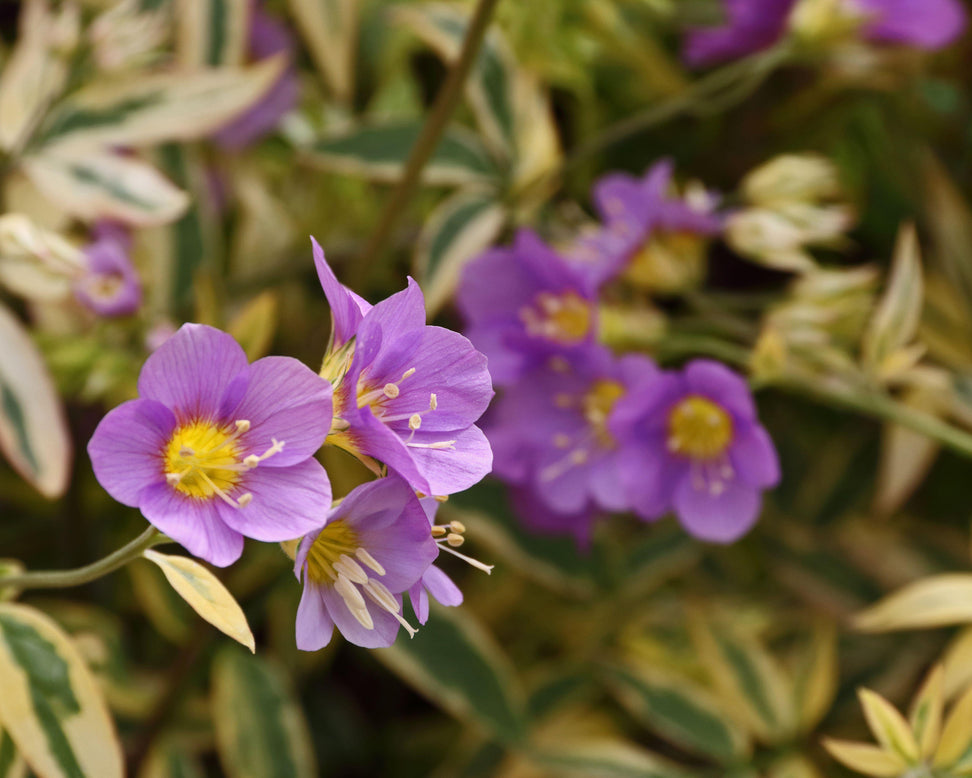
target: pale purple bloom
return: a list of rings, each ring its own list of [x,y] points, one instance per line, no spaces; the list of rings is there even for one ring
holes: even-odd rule
[[[599,509],[590,501],[578,510],[566,513],[551,510],[532,487],[512,487],[510,494],[511,505],[524,526],[534,533],[548,535],[566,535],[573,538],[578,548],[587,551],[590,546],[595,525],[606,516],[606,512]]]
[[[931,50],[942,48],[954,42],[964,30],[968,14],[960,0],[843,0],[843,12],[862,19],[861,37],[871,42],[907,46]],[[722,26],[690,30],[686,41],[685,58],[691,65],[704,65],[736,59],[770,47],[786,33],[788,17],[797,0],[723,0],[728,22]]]
[[[497,385],[509,384],[553,354],[571,354],[592,344],[596,336],[597,315],[595,286],[587,281],[532,231],[524,229],[518,232],[511,247],[490,249],[474,260],[464,269],[456,301],[467,322],[466,336],[489,358],[490,374]]]
[[[356,455],[376,459],[406,479],[415,490],[426,495],[446,495],[461,491],[482,479],[491,470],[492,456],[487,439],[475,424],[494,395],[485,357],[465,337],[444,328],[425,325],[425,299],[419,286],[410,277],[406,289],[372,306],[338,282],[315,240],[314,255],[319,277],[332,311],[332,337],[321,374],[334,384],[334,423],[327,441]]]
[[[87,272],[75,282],[74,291],[76,298],[86,307],[103,317],[113,317],[129,315],[138,310],[142,301],[142,289],[138,275],[129,257],[131,237],[125,228],[110,222],[100,222],[95,228],[92,242],[85,246],[84,251],[87,262]]]
[[[438,549],[431,536],[429,520],[412,489],[401,478],[390,476],[359,486],[329,512],[324,527],[305,536],[299,545],[295,560],[295,573],[304,586],[296,620],[296,640],[298,649],[312,651],[328,645],[335,625],[348,641],[366,648],[387,647],[395,641],[400,626],[405,626],[411,635],[415,631],[402,616],[402,594],[422,578],[437,555]]]
[[[532,523],[550,528],[559,526],[583,540],[589,533],[589,525],[598,511],[617,512],[631,508],[623,483],[623,473],[631,468],[630,459],[625,457],[610,423],[618,403],[626,396],[638,397],[650,392],[660,373],[646,356],[631,354],[618,358],[598,345],[569,362],[565,360],[539,367],[503,393],[491,414],[486,429],[495,454],[495,472],[500,478],[528,493],[517,498],[524,504],[531,497],[548,512],[535,517]]]
[[[715,213],[716,197],[707,193],[696,204],[672,195],[673,163],[666,159],[655,163],[640,179],[625,173],[611,173],[601,178],[594,186],[593,198],[602,226],[591,233],[582,235],[566,255],[576,269],[593,283],[599,285],[626,272],[643,275],[652,273],[652,267],[642,271],[639,264],[651,264],[651,251],[666,250],[663,242],[684,236],[697,243],[722,231],[722,219]]]
[[[295,108],[299,98],[300,87],[297,72],[294,65],[295,45],[292,33],[285,25],[263,11],[258,4],[252,2],[250,16],[249,45],[249,59],[256,61],[283,53],[287,56],[288,64],[277,80],[257,103],[225,125],[213,136],[216,143],[228,150],[239,150],[255,143],[271,133],[277,126],[283,116]]]
[[[200,558],[223,567],[241,556],[244,536],[272,543],[295,538],[321,525],[332,500],[328,475],[313,456],[326,437],[332,413],[330,385],[294,358],[266,357],[249,365],[244,351],[229,334],[201,324],[186,324],[147,358],[138,380],[139,399],[126,402],[106,414],[87,446],[97,479],[110,495],[121,503],[138,508],[151,523]]]
[[[762,491],[776,485],[781,475],[773,442],[758,420],[751,392],[745,380],[722,364],[708,360],[694,360],[681,371],[661,374],[650,392],[628,395],[620,400],[609,425],[621,443],[621,454],[628,462],[621,472],[624,489],[636,514],[651,520],[672,508],[687,531],[699,539],[728,544],[745,534],[759,517]]]

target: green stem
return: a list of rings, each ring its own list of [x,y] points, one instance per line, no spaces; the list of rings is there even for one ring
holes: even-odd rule
[[[459,56],[450,70],[425,123],[409,155],[402,177],[382,212],[377,225],[363,253],[352,274],[352,287],[363,289],[371,269],[383,253],[394,230],[409,204],[418,185],[422,171],[437,146],[443,131],[451,118],[461,96],[463,87],[471,70],[498,0],[479,0],[466,33]]]
[[[166,536],[150,525],[143,533],[129,543],[94,563],[73,570],[28,572],[0,579],[0,588],[28,589],[67,588],[86,584],[118,569],[141,556],[145,550],[161,543],[167,542]]]

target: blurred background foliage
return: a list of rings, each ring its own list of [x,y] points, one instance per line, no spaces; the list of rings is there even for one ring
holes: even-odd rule
[[[72,639],[110,708],[131,774],[144,778],[331,776],[709,776],[804,778],[853,774],[826,755],[821,737],[872,740],[854,690],[867,686],[905,712],[932,668],[941,663],[939,697],[954,701],[972,680],[972,609],[967,482],[972,435],[972,120],[970,38],[931,56],[895,50],[859,67],[823,56],[781,60],[716,96],[679,58],[681,31],[719,16],[719,4],[705,0],[575,0],[499,3],[457,109],[384,246],[374,247],[375,229],[468,27],[472,4],[365,0],[268,0],[265,10],[291,27],[300,98],[272,135],[242,149],[226,149],[208,138],[219,122],[191,99],[159,120],[83,136],[81,90],[105,85],[109,113],[132,96],[117,85],[181,67],[187,83],[209,65],[243,66],[240,31],[247,3],[230,0],[22,3],[0,0],[0,63],[12,69],[31,7],[62,33],[30,67],[61,68],[50,91],[34,83],[36,122],[0,154],[3,212],[28,214],[34,226],[80,242],[94,217],[123,214],[132,226],[132,254],[147,291],[137,315],[111,322],[5,284],[0,299],[29,329],[63,401],[73,453],[47,500],[11,466],[0,464],[0,555],[52,570],[80,566],[111,551],[141,530],[142,518],[108,498],[95,481],[83,447],[106,409],[131,396],[150,332],[190,320],[226,328],[253,357],[288,353],[315,367],[327,341],[328,311],[309,260],[308,234],[317,237],[339,275],[372,300],[416,275],[440,324],[462,328],[449,303],[463,262],[527,224],[563,241],[590,218],[589,187],[606,170],[640,173],[661,157],[672,157],[680,178],[700,180],[741,206],[740,181],[778,154],[815,152],[833,161],[857,221],[843,245],[814,253],[827,278],[749,260],[720,240],[711,249],[702,285],[639,312],[653,327],[622,326],[619,342],[634,341],[668,364],[701,352],[754,368],[761,417],[779,449],[784,475],[754,532],[730,548],[696,543],[669,518],[653,526],[620,516],[600,526],[587,553],[566,539],[531,535],[519,525],[499,484],[487,482],[449,500],[441,512],[466,524],[477,556],[497,565],[491,577],[454,566],[467,600],[461,609],[439,610],[415,638],[371,653],[337,641],[316,655],[296,651],[292,627],[299,595],[288,558],[275,546],[249,544],[242,562],[219,574],[252,625],[258,652],[251,656],[203,623],[146,560],[71,592],[29,592],[20,599],[49,615]],[[177,216],[160,220],[127,210],[112,164],[139,164],[166,176],[151,195]],[[893,350],[920,343],[920,360],[892,369],[861,343],[882,299],[898,319]],[[339,496],[367,477],[346,455],[327,449],[323,458]],[[787,327],[808,311],[826,335],[803,352]],[[26,767],[7,735],[0,743],[0,777],[24,776]],[[88,174],[50,172],[65,153],[94,166]],[[879,718],[871,729],[883,744],[900,721]],[[249,68],[232,88],[243,94],[258,76]]]

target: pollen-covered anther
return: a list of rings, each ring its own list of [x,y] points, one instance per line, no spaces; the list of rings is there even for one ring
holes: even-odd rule
[[[237,503],[240,508],[244,507],[252,502],[253,498],[253,494],[248,492],[241,495],[237,498]]]
[[[455,548],[461,546],[465,542],[465,538],[461,535],[456,533],[448,533],[446,537],[446,542],[451,546]]]
[[[385,569],[364,547],[359,547],[355,549],[355,556],[364,564],[374,571],[379,575],[385,575]]]
[[[446,536],[448,530],[445,526],[436,525],[431,528],[431,535],[436,538],[441,538]]]
[[[410,416],[408,423],[409,428],[414,431],[420,429],[422,420],[420,414],[416,413]]]
[[[569,436],[563,433],[558,433],[553,436],[552,441],[555,447],[561,449],[565,449],[569,447],[571,441]]]
[[[394,399],[398,397],[400,393],[400,389],[398,385],[390,382],[385,384],[382,391],[384,395],[390,399]]]
[[[437,395],[431,392],[430,397],[429,409],[433,411],[437,409]]]
[[[465,532],[466,528],[464,524],[457,520],[452,520],[449,524],[450,529],[454,532],[461,534]]]

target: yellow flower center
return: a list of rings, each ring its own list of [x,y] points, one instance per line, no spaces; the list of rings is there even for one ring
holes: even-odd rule
[[[565,344],[573,344],[581,342],[588,336],[593,322],[592,307],[590,303],[575,292],[569,290],[562,293],[541,292],[535,298],[532,306],[524,306],[520,311],[520,318],[529,334]]]
[[[185,495],[198,499],[209,498],[216,494],[228,492],[239,483],[241,470],[237,445],[238,429],[220,427],[211,421],[194,421],[177,428],[165,450],[165,471],[168,482]]]
[[[310,579],[318,583],[333,582],[337,580],[338,574],[334,567],[343,555],[353,558],[359,545],[356,533],[342,520],[336,520],[327,524],[316,538],[307,555],[307,574]]]
[[[697,460],[710,460],[719,458],[724,454],[732,439],[733,433],[732,419],[724,409],[709,399],[696,395],[691,395],[678,402],[670,412],[668,420],[668,447],[673,452]]]
[[[584,415],[593,428],[595,436],[601,444],[607,446],[613,444],[613,438],[607,428],[607,419],[616,402],[625,394],[625,387],[617,381],[602,379],[595,382],[591,389],[584,396],[582,402]]]
[[[707,241],[703,236],[689,232],[655,232],[639,251],[633,255],[624,275],[633,283],[643,288],[658,292],[676,293],[692,287],[703,279]]]

